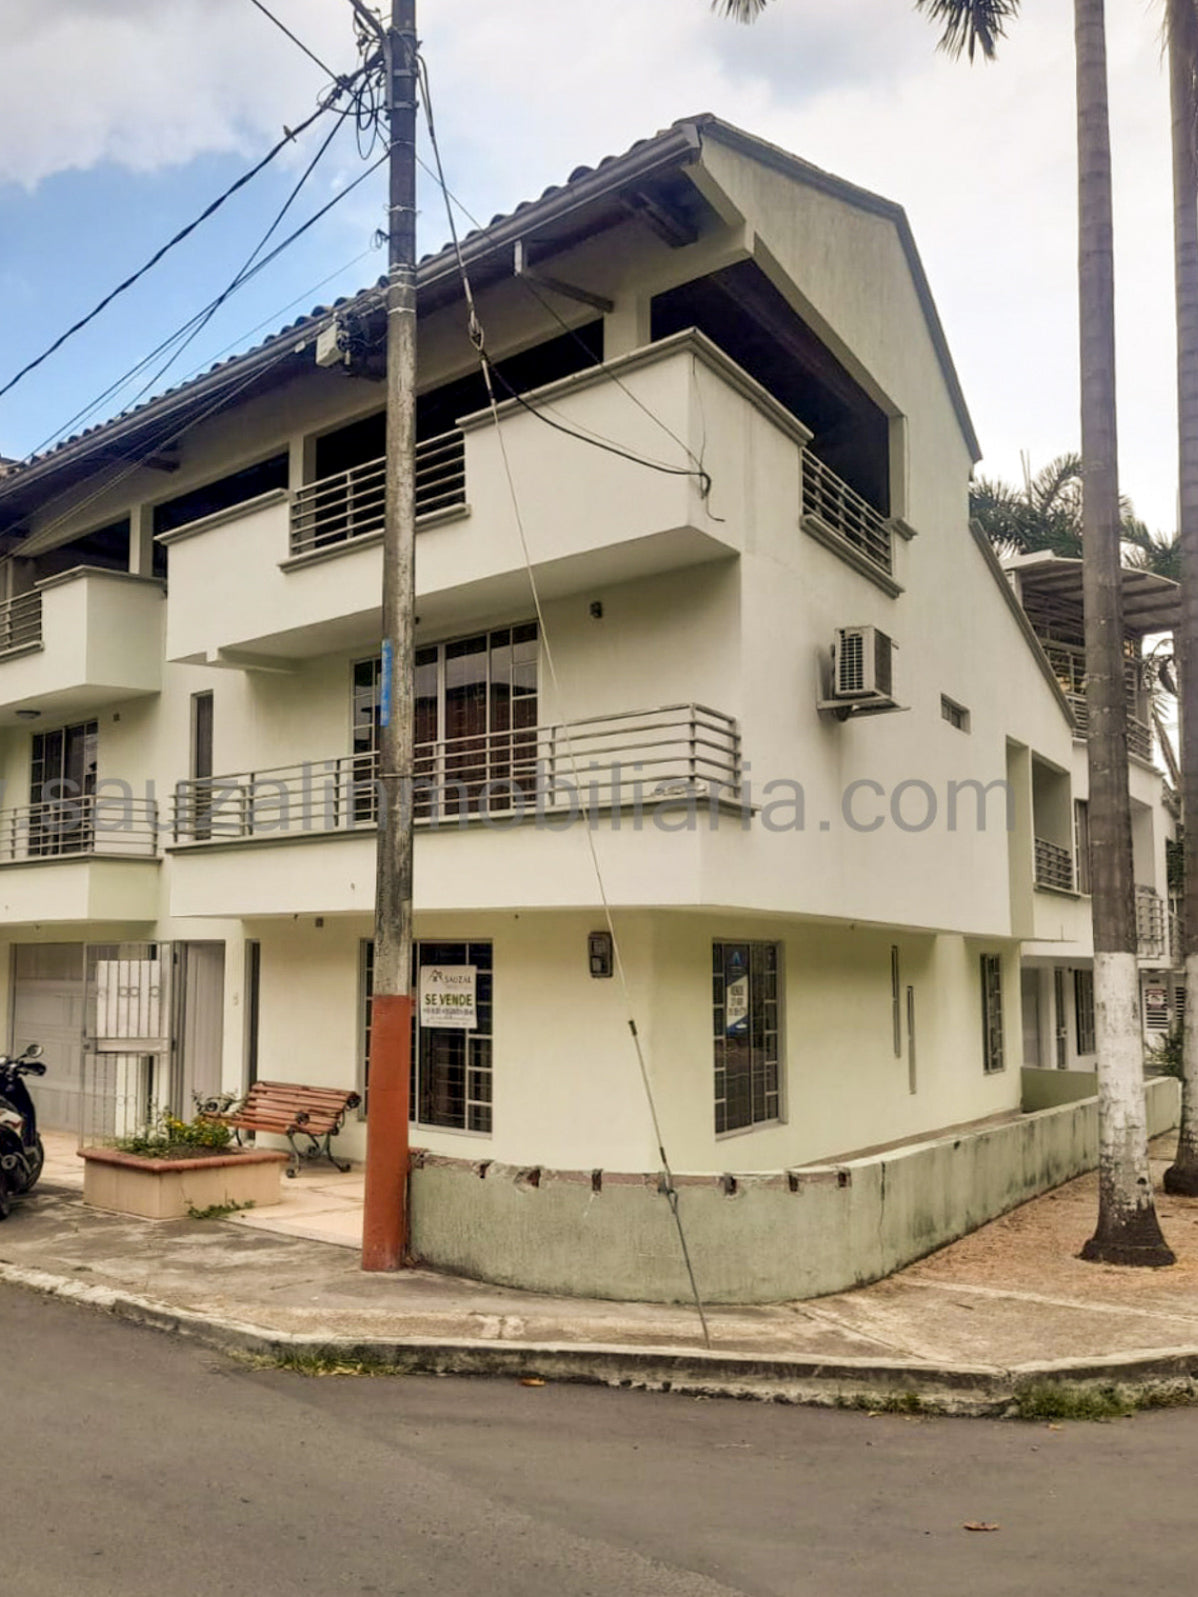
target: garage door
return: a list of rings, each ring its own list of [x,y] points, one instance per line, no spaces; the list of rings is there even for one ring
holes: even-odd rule
[[[81,1125],[84,1058],[83,1043],[85,1012],[84,949],[82,944],[19,945],[15,950],[12,1037],[13,1051],[19,1051],[32,1041],[42,1044],[47,1071],[43,1079],[28,1082],[38,1110],[39,1122],[44,1128],[78,1132]]]

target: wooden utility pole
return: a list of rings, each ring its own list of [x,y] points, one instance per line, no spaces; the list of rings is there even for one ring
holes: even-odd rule
[[[414,624],[416,316],[416,0],[392,0],[390,27],[384,29],[359,0],[351,0],[358,15],[380,39],[385,65],[390,148],[389,163],[386,470],[383,568],[378,841],[362,1265],[365,1271],[393,1271],[401,1268],[406,1250],[412,1014],[412,821],[414,748],[413,691]]]

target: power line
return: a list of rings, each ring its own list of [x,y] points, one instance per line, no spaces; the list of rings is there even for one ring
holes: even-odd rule
[[[250,2],[296,45],[299,49],[336,83],[343,83],[347,81],[333,71],[288,27],[260,0],[250,0]]]
[[[2,397],[91,322],[118,297],[125,292],[226,203],[230,198],[269,165],[283,149],[330,109],[334,109],[342,88],[340,83],[330,97],[319,105],[317,110],[293,130],[285,129],[284,135],[259,162],[243,174],[197,216],[162,246],[139,268],[100,300],[93,308],[58,337],[40,354],[24,366],[0,388]]]

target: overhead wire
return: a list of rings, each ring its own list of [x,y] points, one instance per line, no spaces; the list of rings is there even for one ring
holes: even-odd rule
[[[21,367],[0,389],[0,398],[8,393],[26,376],[41,365],[74,336],[94,320],[121,295],[133,286],[167,255],[221,208],[228,200],[262,171],[286,148],[321,117],[333,109],[342,89],[339,83],[331,96],[319,104],[316,110],[293,130],[285,128],[283,137],[252,167],[238,178],[190,222],[180,229],[136,270],[110,291],[88,312],[69,327],[38,355]]]
[[[260,0],[249,1],[283,33],[312,61],[335,82],[343,82],[343,78],[337,74],[277,16]]]
[[[451,239],[468,314],[469,335],[477,354],[488,395],[488,404],[499,449],[545,659],[558,704],[564,703],[561,685],[504,434],[492,379],[495,369],[485,352],[485,338],[457,232],[437,139],[425,60],[419,54],[417,59],[425,117],[437,170],[434,175],[445,200]],[[684,1264],[706,1347],[711,1347],[710,1330],[686,1236],[675,1178],[665,1145],[654,1089],[636,1020],[629,979],[593,831],[589,825],[583,828],[600,901],[600,910],[612,944],[613,960],[661,1166],[659,1190],[666,1198],[674,1221]],[[576,780],[582,775],[567,721],[559,729],[569,765]]]

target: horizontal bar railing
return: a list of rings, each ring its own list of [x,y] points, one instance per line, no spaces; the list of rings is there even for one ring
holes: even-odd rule
[[[1153,756],[1153,734],[1151,726],[1129,711],[1126,717],[1128,751],[1146,761],[1151,761]],[[1088,702],[1084,692],[1071,692],[1066,694],[1079,734],[1083,737],[1088,736]]]
[[[807,449],[802,454],[803,512],[818,518],[823,525],[889,575],[893,567],[892,530],[889,520]]]
[[[1073,860],[1069,849],[1038,837],[1034,841],[1035,882],[1037,886],[1066,891],[1073,890]]]
[[[381,531],[383,524],[385,488],[385,457],[352,467],[303,487],[293,495],[291,507],[290,553],[295,556],[333,547]],[[465,503],[465,436],[458,430],[417,443],[415,463],[416,516],[428,515]]]
[[[158,852],[158,810],[155,801],[116,795],[86,795],[53,799],[26,806],[0,810],[0,865],[82,855],[153,858]]]
[[[0,657],[42,644],[42,594],[34,591],[0,602]]]
[[[1152,886],[1136,885],[1136,917],[1138,952],[1140,958],[1161,959],[1167,955],[1167,921],[1164,901]]]
[[[693,796],[700,802],[737,801],[741,790],[740,737],[735,719],[700,705],[676,705],[549,726],[518,727],[416,745],[413,809],[415,823],[431,827],[493,816],[577,815],[630,806],[648,808]],[[182,781],[175,788],[172,830],[176,843],[199,843],[335,832],[374,827],[380,802],[377,755],[368,751],[288,766]]]

